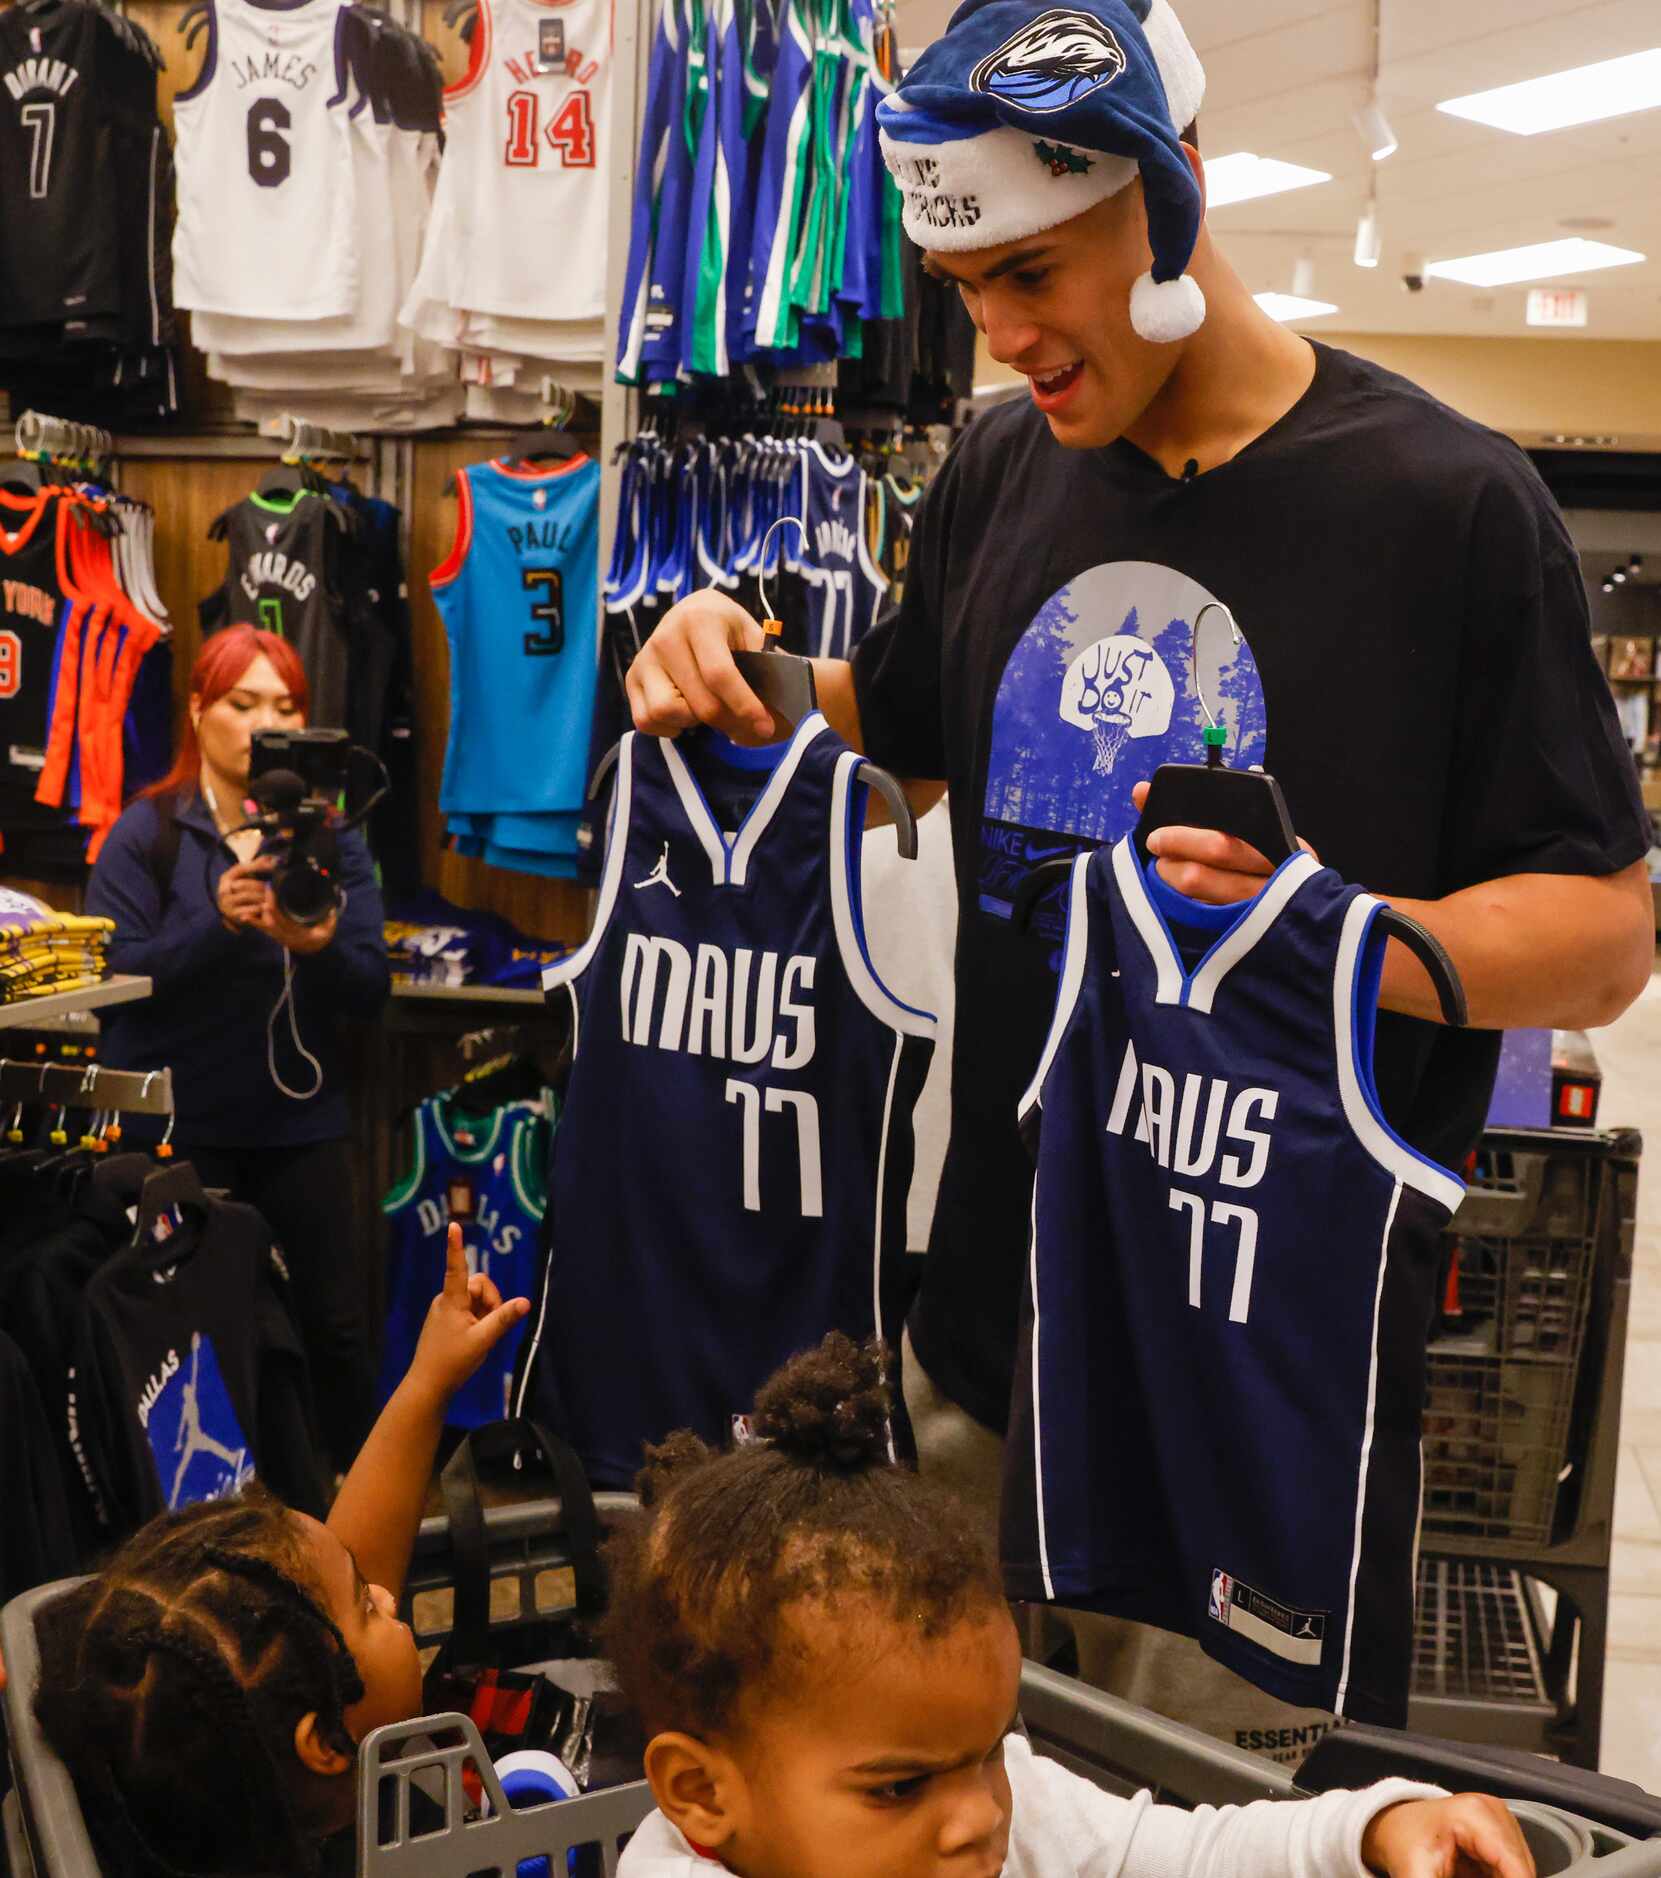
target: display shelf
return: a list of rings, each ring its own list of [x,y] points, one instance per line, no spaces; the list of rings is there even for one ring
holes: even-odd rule
[[[147,998],[152,991],[152,981],[146,976],[116,975],[79,990],[24,998],[0,1006],[0,1028],[51,1028],[53,1021],[73,1014]]]
[[[457,1004],[479,1003],[540,1006],[544,1003],[544,995],[539,989],[480,985],[460,985],[394,984],[391,994],[393,999],[412,1003]]]

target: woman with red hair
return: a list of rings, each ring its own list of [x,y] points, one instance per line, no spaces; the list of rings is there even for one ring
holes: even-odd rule
[[[239,624],[208,638],[192,671],[188,716],[173,769],[126,810],[109,835],[91,875],[86,907],[117,924],[108,953],[112,969],[150,977],[151,998],[111,1010],[105,1017],[100,1060],[110,1067],[173,1070],[176,1152],[194,1164],[206,1185],[224,1188],[262,1212],[282,1248],[311,1368],[325,1441],[339,1470],[345,1470],[373,1419],[373,1381],[361,1247],[350,1244],[348,1113],[340,1020],[375,1015],[389,990],[381,900],[367,846],[355,831],[341,835],[336,880],[345,895],[343,909],[315,925],[296,924],[276,906],[269,879],[276,858],[260,854],[262,835],[243,827],[253,733],[305,726],[306,676],[292,645],[276,635]]]

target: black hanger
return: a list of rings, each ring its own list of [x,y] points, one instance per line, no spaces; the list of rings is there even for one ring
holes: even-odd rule
[[[1420,959],[1435,987],[1443,1019],[1450,1027],[1466,1027],[1469,1022],[1468,1003],[1456,967],[1443,946],[1422,924],[1395,908],[1384,905],[1376,917],[1377,930],[1400,941]],[[1028,931],[1039,903],[1071,874],[1076,856],[1047,859],[1028,872],[1017,886],[1012,900],[1011,919],[1018,931]],[[1225,833],[1237,832],[1217,819],[1207,806],[1204,822],[1186,824],[1218,828]]]
[[[313,485],[305,465],[280,461],[263,473],[254,493],[262,497],[278,495],[295,495],[311,492]]]
[[[137,1204],[141,1199],[145,1182],[155,1170],[155,1163],[144,1153],[131,1152],[111,1155],[100,1160],[90,1173],[89,1182],[92,1189],[123,1207]]]
[[[784,653],[738,651],[732,656],[742,676],[772,713],[794,727],[818,707],[811,661]],[[857,780],[878,792],[888,806],[894,822],[899,853],[905,859],[915,859],[918,851],[917,820],[900,782],[889,772],[864,759],[855,772]],[[616,763],[620,746],[614,744],[599,760],[589,782],[586,799],[595,801]]]
[[[39,493],[48,484],[38,463],[20,458],[0,464],[0,488],[16,490],[31,494]]]
[[[510,1102],[535,1100],[541,1096],[546,1080],[540,1067],[532,1057],[523,1054],[494,1059],[467,1072],[449,1094],[454,1107],[483,1118]]]
[[[1148,835],[1165,826],[1186,826],[1217,830],[1252,845],[1276,868],[1300,850],[1279,783],[1265,771],[1230,769],[1220,759],[1227,732],[1214,719],[1201,691],[1197,663],[1193,666],[1196,695],[1208,724],[1204,734],[1207,761],[1203,764],[1163,764],[1155,772],[1133,838],[1140,863],[1149,861]],[[1388,905],[1377,914],[1377,928],[1406,945],[1418,957],[1433,981],[1444,1022],[1456,1028],[1469,1024],[1468,1004],[1455,966],[1441,944],[1423,925]],[[1012,917],[1019,930],[1027,930],[1037,903],[1073,865],[1072,859],[1050,859],[1031,871],[1018,886],[1012,902]],[[1243,636],[1226,607],[1214,600],[1201,607],[1193,622],[1192,643],[1197,650],[1199,623],[1213,606],[1224,613],[1237,645]]]
[[[498,460],[509,463],[533,461],[539,459],[567,460],[583,454],[582,446],[570,433],[550,423],[529,428],[513,434],[497,454]]]
[[[134,1233],[130,1243],[136,1248],[143,1248],[156,1221],[167,1211],[175,1207],[191,1210],[206,1219],[209,1205],[207,1196],[195,1168],[188,1162],[176,1162],[168,1167],[152,1172],[146,1177],[140,1194]]]

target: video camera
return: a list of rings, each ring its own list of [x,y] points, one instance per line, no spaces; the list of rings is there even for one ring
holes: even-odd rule
[[[304,926],[319,925],[341,909],[345,900],[336,880],[339,833],[361,824],[388,793],[386,770],[374,753],[350,742],[346,731],[320,729],[301,731],[262,730],[252,736],[246,827],[258,828],[265,836],[260,852],[280,857],[269,879],[277,907],[289,920]],[[370,764],[378,774],[378,782],[354,792],[366,798],[353,806],[353,771],[362,777]]]

